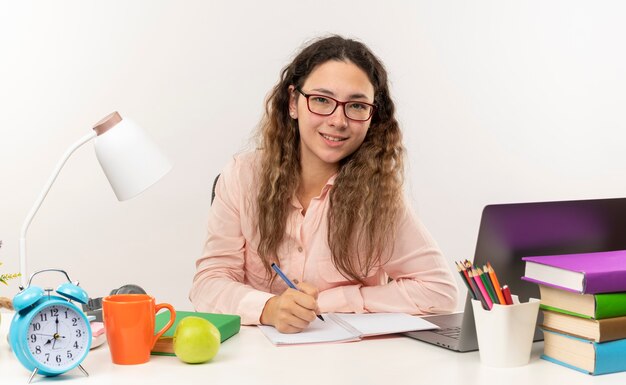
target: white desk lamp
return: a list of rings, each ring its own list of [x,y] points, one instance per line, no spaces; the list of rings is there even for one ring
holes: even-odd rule
[[[25,287],[27,283],[26,246],[26,234],[30,224],[64,165],[75,150],[93,139],[96,155],[105,174],[119,201],[127,200],[139,194],[156,182],[171,170],[171,165],[156,146],[139,126],[127,119],[123,119],[118,112],[113,112],[104,118],[93,127],[93,131],[79,140],[69,148],[58,163],[42,192],[27,216],[21,229],[19,247],[21,282],[21,286]]]

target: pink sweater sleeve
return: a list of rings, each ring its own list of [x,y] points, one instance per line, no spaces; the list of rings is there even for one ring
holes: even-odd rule
[[[370,285],[349,285],[336,287],[320,293],[318,303],[322,312],[403,312],[417,315],[450,312],[456,308],[458,293],[456,284],[447,263],[436,244],[426,229],[411,211],[407,209],[399,222],[393,253],[387,262],[381,268],[393,279],[388,283],[381,285],[374,282]]]
[[[208,234],[202,257],[196,261],[196,273],[193,280],[189,298],[197,311],[230,314],[239,314],[242,318],[242,324],[259,324],[259,319],[265,304],[273,294],[255,289],[248,285],[244,284],[244,250],[246,241],[242,232],[240,212],[242,199],[242,195],[240,190],[237,160],[233,160],[224,170],[220,176],[216,188],[216,195],[210,211],[208,223]]]

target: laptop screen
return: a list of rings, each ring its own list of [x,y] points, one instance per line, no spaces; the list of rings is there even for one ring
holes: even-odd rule
[[[539,298],[538,285],[521,280],[525,269],[525,263],[521,259],[526,256],[532,256],[577,253],[619,250],[626,250],[626,198],[545,202],[489,205],[485,207],[482,216],[474,259],[474,264],[481,267],[489,261],[496,272],[501,285],[507,284],[511,288],[511,293],[519,296],[521,302],[526,302],[529,297]]]

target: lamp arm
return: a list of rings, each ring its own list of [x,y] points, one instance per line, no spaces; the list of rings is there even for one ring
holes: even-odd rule
[[[92,131],[83,137],[71,146],[70,146],[56,166],[47,183],[44,187],[39,197],[31,209],[23,223],[20,234],[19,247],[21,282],[21,287],[26,287],[27,279],[26,252],[26,234],[31,223],[64,165],[69,158],[77,149],[97,136],[96,131]]]

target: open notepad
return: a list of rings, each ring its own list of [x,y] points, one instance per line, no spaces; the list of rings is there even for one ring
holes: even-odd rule
[[[364,337],[421,330],[435,329],[439,327],[419,317],[401,313],[373,313],[359,314],[327,313],[323,315],[325,322],[316,318],[304,331],[294,334],[288,334],[280,333],[272,326],[259,325],[260,329],[270,341],[276,345],[285,345],[319,343],[358,341]]]

